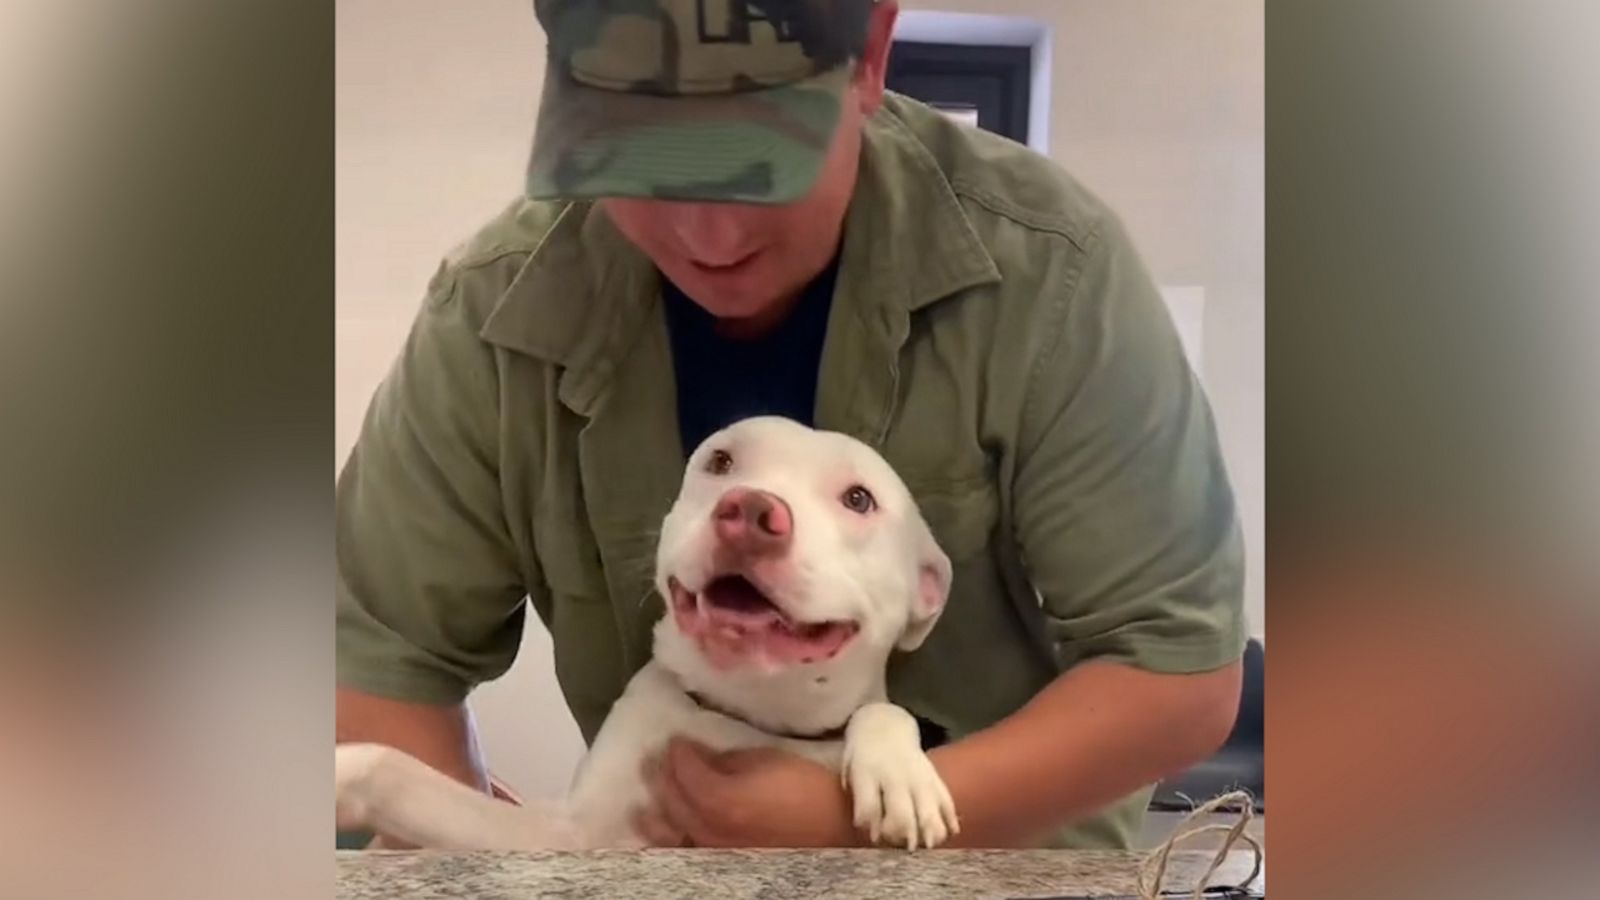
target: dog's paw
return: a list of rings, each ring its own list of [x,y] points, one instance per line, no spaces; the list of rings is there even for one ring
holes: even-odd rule
[[[852,796],[855,826],[867,830],[874,844],[882,840],[910,849],[937,847],[960,830],[951,794],[920,745],[920,735],[915,719],[903,709],[888,703],[873,703],[854,713],[847,727],[841,777]]]
[[[335,745],[335,762],[336,828],[341,832],[363,830],[370,826],[370,795],[373,778],[392,749],[378,744],[354,743]]]

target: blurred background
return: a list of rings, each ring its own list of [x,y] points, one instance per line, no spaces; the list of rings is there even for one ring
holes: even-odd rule
[[[1256,636],[1264,636],[1263,284],[1264,280],[1263,7],[1261,0],[1215,0],[1201,5],[1155,0],[912,0],[903,4],[889,86],[1047,153],[1122,214],[1162,289],[1215,409],[1249,549],[1247,612]],[[357,436],[368,399],[393,359],[440,259],[519,194],[543,70],[544,36],[522,0],[481,0],[443,4],[426,0],[345,0],[337,5],[337,234],[335,466],[340,466]],[[554,682],[549,638],[533,621],[512,672],[472,696],[487,753],[496,774],[527,795],[553,795],[564,790],[583,746]]]
[[[375,4],[196,0],[0,1],[0,895],[46,897],[327,896],[333,584],[329,447],[336,464],[432,262],[516,189],[537,77],[537,29],[519,2],[383,5],[394,13],[344,38]],[[1600,894],[1600,11],[1588,0],[1277,0],[1265,14],[1265,575],[1275,659],[1267,719],[1272,879],[1281,897],[1591,898]],[[1163,285],[1205,289],[1199,357],[1243,497],[1260,416],[1234,391],[1255,363],[1235,272],[1184,237],[1244,228],[1170,165],[1231,179],[1232,138],[1184,127],[1139,151],[1139,136],[1180,120],[1195,128],[1233,120],[1213,70],[1257,64],[1222,3],[984,3],[984,12],[1049,23],[1052,86],[1047,148],[1125,213]]]

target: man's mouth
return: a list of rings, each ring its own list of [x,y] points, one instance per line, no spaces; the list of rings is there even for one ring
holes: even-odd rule
[[[730,274],[738,271],[745,267],[759,255],[760,251],[753,251],[740,256],[717,261],[689,260],[690,264],[698,271],[708,274]]]
[[[793,663],[818,662],[835,656],[859,631],[859,623],[852,621],[801,622],[795,619],[746,575],[734,573],[714,577],[698,593],[688,590],[675,578],[669,580],[673,615],[680,630],[699,641],[704,649],[719,656],[763,653],[775,661]]]

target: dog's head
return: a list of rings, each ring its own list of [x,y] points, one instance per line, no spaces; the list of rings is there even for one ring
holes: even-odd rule
[[[657,588],[668,603],[676,634],[687,639],[715,669],[751,668],[768,671],[862,656],[887,657],[892,647],[913,650],[923,642],[945,606],[951,578],[951,563],[937,545],[906,487],[886,462],[869,447],[845,435],[813,430],[786,419],[767,417],[744,420],[708,438],[691,456],[679,497],[664,522],[657,560]]]

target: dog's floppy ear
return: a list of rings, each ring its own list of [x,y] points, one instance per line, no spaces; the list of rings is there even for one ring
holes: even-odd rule
[[[921,543],[919,569],[916,594],[905,630],[897,643],[898,650],[909,652],[921,646],[937,622],[945,607],[952,581],[952,565],[947,555],[940,549],[930,533],[925,532]]]

